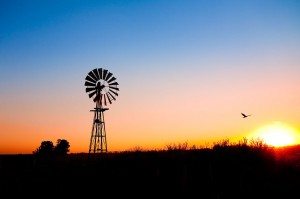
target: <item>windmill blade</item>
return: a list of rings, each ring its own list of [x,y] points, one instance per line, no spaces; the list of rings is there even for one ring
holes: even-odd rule
[[[86,87],[86,92],[88,92],[96,90],[96,88],[92,87],[88,87],[87,89]]]
[[[100,76],[99,76],[97,68],[96,67],[93,71],[93,72],[95,75],[98,81],[100,78]]]
[[[113,100],[117,100],[116,99],[110,92],[107,93]]]
[[[94,71],[91,71],[87,74],[90,76],[95,80],[97,81],[97,78],[93,72]]]
[[[109,83],[117,79],[114,77],[113,77],[107,82]]]
[[[118,87],[119,84],[116,82],[116,78],[112,75],[114,74],[110,72],[106,69],[100,68],[95,68],[89,72],[85,78],[85,83],[86,89],[85,89],[88,94],[89,98],[92,98],[95,103],[96,101],[96,106],[97,106],[101,107],[105,105],[107,107],[108,103],[112,104],[112,101],[115,100],[118,95],[119,88]]]
[[[86,81],[85,84],[85,86],[90,86],[95,87],[97,85],[94,83],[92,83],[88,81]]]
[[[96,83],[96,80],[92,79],[89,75],[87,76],[86,76],[85,80],[87,80],[91,82]]]
[[[93,92],[89,94],[89,98],[90,98],[96,94],[98,92],[96,91]]]
[[[105,79],[106,82],[110,77],[112,77],[113,74],[110,72],[109,71]]]
[[[101,80],[103,76],[102,73],[102,68],[100,68],[99,67],[98,72],[100,78]]]
[[[108,70],[104,69],[103,71],[103,75],[102,79],[104,79],[105,80]]]
[[[117,96],[119,96],[117,95],[119,94],[114,91],[110,89],[109,88],[109,92],[111,92]]]
[[[120,85],[116,82],[112,82],[114,83],[110,83],[109,86],[116,85]]]
[[[119,91],[119,88],[111,86],[108,87],[111,89],[113,89]]]
[[[108,100],[110,104],[112,104],[111,100],[109,96],[109,95],[106,94]]]

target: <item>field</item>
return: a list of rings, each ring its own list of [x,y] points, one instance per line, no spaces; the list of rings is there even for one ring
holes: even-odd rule
[[[300,180],[300,146],[295,146],[280,148],[275,148],[262,146],[232,145],[221,144],[212,148],[192,149],[179,149],[152,151],[138,151],[110,152],[89,157],[87,153],[70,154],[58,157],[39,157],[33,154],[24,155],[0,155],[0,182],[1,196],[7,196],[7,198],[23,197],[30,198],[69,198],[74,197],[121,198],[206,198],[211,199],[234,198],[293,198],[299,194]]]

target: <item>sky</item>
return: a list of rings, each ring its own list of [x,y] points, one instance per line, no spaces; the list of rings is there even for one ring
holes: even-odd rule
[[[104,1],[76,0],[47,0],[41,1],[25,0],[0,0],[0,154],[29,154],[39,147],[42,141],[52,141],[55,146],[57,139],[66,139],[70,144],[70,153],[88,152],[94,115],[90,110],[96,106],[85,90],[85,78],[90,71],[96,68],[106,69],[113,74],[119,84],[119,94],[114,102],[108,105],[109,110],[105,112],[106,135],[108,151],[121,151],[135,149],[160,149],[172,144],[186,143],[197,146],[205,146],[224,139],[237,140],[251,135],[264,126],[280,123],[293,128],[297,137],[300,131],[300,1],[294,0],[111,0]],[[242,118],[241,112],[252,115],[246,118]]]

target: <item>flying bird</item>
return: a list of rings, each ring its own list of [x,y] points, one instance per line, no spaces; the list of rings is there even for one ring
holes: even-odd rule
[[[247,115],[243,113],[241,113],[244,119],[245,118],[249,116],[250,116],[252,115]]]

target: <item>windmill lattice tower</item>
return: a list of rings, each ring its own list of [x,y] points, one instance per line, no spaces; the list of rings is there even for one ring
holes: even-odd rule
[[[93,154],[107,152],[107,144],[105,124],[104,117],[104,111],[108,110],[108,108],[103,108],[109,104],[107,103],[111,104],[113,100],[116,100],[116,96],[118,96],[118,90],[119,92],[118,83],[114,80],[116,80],[112,73],[105,69],[100,68],[96,68],[89,72],[85,79],[86,92],[89,93],[89,98],[92,98],[95,103],[95,108],[89,111],[94,112],[94,116],[89,148],[89,156],[92,152]]]

